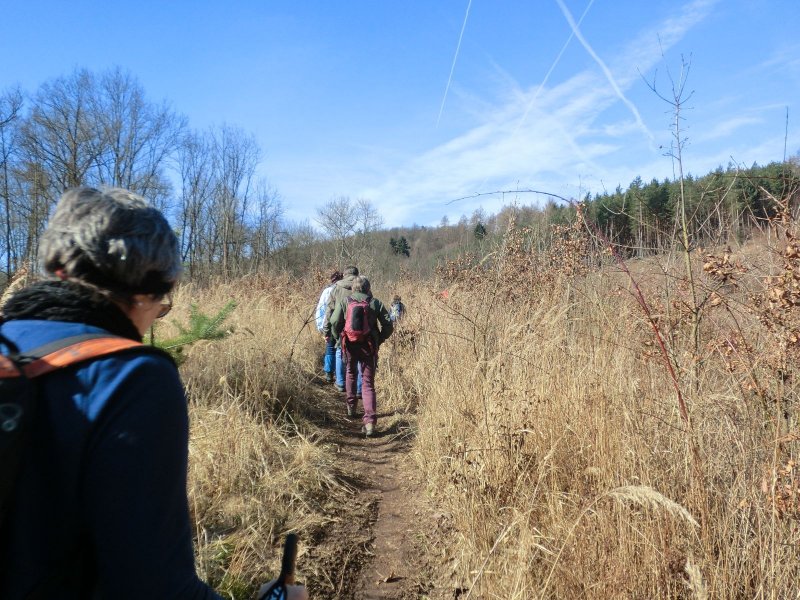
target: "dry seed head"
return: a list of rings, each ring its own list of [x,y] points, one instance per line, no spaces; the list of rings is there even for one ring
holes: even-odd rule
[[[697,522],[687,509],[676,502],[666,497],[654,489],[648,486],[625,486],[609,491],[608,496],[618,501],[629,501],[651,509],[661,508],[673,515],[679,517],[695,527],[700,527]]]
[[[694,598],[697,600],[708,600],[708,591],[700,570],[698,566],[692,562],[692,558],[688,556],[684,569],[688,578],[688,584],[693,593]]]

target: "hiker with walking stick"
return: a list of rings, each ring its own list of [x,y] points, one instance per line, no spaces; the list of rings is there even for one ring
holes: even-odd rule
[[[139,600],[143,599],[222,600],[196,573],[187,493],[188,423],[187,401],[177,368],[169,355],[140,343],[146,331],[172,308],[171,293],[180,275],[181,262],[177,238],[163,215],[140,197],[123,189],[100,190],[84,187],[65,191],[41,239],[39,254],[46,278],[14,293],[3,305],[0,326],[0,384],[4,409],[0,437],[2,483],[0,507],[0,599],[34,598]],[[307,598],[304,588],[291,586],[286,590],[291,600]],[[5,390],[20,392],[20,403]]]

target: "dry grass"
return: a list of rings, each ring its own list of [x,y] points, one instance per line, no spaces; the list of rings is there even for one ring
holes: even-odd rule
[[[547,286],[530,287],[527,299],[507,302],[506,279],[485,272],[483,282],[452,288],[446,301],[433,294],[418,308],[429,331],[420,333],[413,378],[426,384],[427,393],[420,407],[416,456],[432,495],[450,516],[456,540],[447,556],[452,582],[479,598],[743,598],[792,598],[799,582],[797,501],[796,440],[796,368],[784,361],[779,375],[766,360],[774,355],[774,338],[764,333],[756,311],[709,312],[702,323],[706,354],[693,359],[681,315],[681,278],[663,264],[652,280],[642,282],[665,333],[692,419],[689,430],[680,417],[671,380],[652,342],[652,334],[621,278],[610,273],[548,282]],[[750,341],[751,372],[746,372],[715,348],[736,330]],[[728,300],[744,305],[754,289],[727,291]],[[762,389],[749,391],[746,383],[756,377]]]
[[[174,298],[176,308],[156,331],[157,337],[169,338],[177,332],[172,323],[187,323],[189,306],[195,302],[204,314],[215,314],[232,298],[238,305],[227,321],[232,333],[222,341],[197,343],[189,348],[181,372],[189,397],[191,428],[189,488],[190,505],[196,525],[198,571],[222,593],[234,598],[250,598],[255,587],[278,573],[282,538],[288,531],[298,531],[301,536],[298,579],[324,590],[324,581],[339,574],[325,573],[304,553],[324,538],[326,526],[341,516],[341,508],[353,494],[349,475],[333,447],[328,446],[324,410],[316,404],[323,344],[309,318],[319,292],[316,281],[291,281],[282,277],[256,277],[200,289],[188,284],[180,287]],[[401,434],[409,432],[408,413],[411,408],[408,397],[395,395],[403,378],[399,365],[405,352],[401,345],[387,345],[382,352],[379,379],[379,410],[390,415],[381,424]]]
[[[795,598],[800,578],[800,488],[798,484],[797,363],[790,339],[794,305],[765,304],[763,297],[793,298],[794,286],[782,295],[771,292],[763,274],[781,273],[781,259],[748,249],[750,263],[733,284],[729,276],[737,257],[710,263],[728,279],[697,273],[708,300],[701,315],[703,355],[694,356],[686,322],[686,289],[668,257],[632,266],[667,345],[691,417],[688,425],[680,416],[671,378],[625,278],[612,270],[519,282],[498,262],[450,285],[447,299],[438,293],[441,286],[418,284],[398,290],[409,308],[402,334],[382,349],[378,386],[383,427],[414,440],[413,454],[430,496],[447,521],[450,538],[437,540],[421,534],[438,569],[434,588],[462,591],[471,598]],[[192,403],[191,498],[198,525],[201,568],[241,598],[264,569],[275,572],[279,534],[295,528],[314,544],[332,516],[331,501],[349,494],[322,432],[311,421],[310,380],[319,369],[321,341],[304,322],[316,299],[316,286],[269,280],[251,280],[198,293],[208,313],[235,297],[234,334],[225,341],[194,349],[183,370]],[[185,286],[179,298],[185,305],[195,291]],[[507,260],[517,273],[521,263]]]
[[[335,517],[336,502],[349,493],[333,454],[321,441],[321,432],[313,425],[313,378],[320,368],[321,345],[315,331],[306,326],[311,300],[286,280],[265,278],[215,286],[200,291],[189,285],[181,287],[174,300],[177,308],[156,335],[171,336],[169,321],[186,322],[189,303],[196,302],[204,313],[213,314],[233,298],[238,306],[227,322],[233,331],[226,339],[211,343],[201,342],[187,351],[188,357],[181,369],[190,403],[191,434],[190,449],[190,507],[195,518],[200,572],[222,592],[237,598],[248,598],[257,583],[262,583],[279,571],[281,537],[288,531],[302,531],[305,543],[315,540],[326,523]]]

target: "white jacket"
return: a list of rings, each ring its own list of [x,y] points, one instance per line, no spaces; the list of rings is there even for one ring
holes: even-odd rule
[[[326,324],[325,319],[327,306],[332,292],[335,287],[335,283],[325,288],[322,292],[318,303],[316,309],[315,317],[316,321],[316,326],[319,332],[322,333]]]

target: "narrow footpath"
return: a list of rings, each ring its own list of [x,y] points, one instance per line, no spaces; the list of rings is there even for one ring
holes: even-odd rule
[[[367,439],[361,431],[361,405],[356,418],[346,418],[343,395],[332,386],[319,384],[314,394],[320,413],[318,424],[324,431],[326,444],[342,459],[337,462],[345,472],[352,491],[320,541],[308,550],[308,562],[316,564],[315,574],[307,573],[309,588],[313,597],[360,600],[385,599],[406,600],[428,598],[430,583],[423,551],[427,527],[432,518],[425,502],[425,494],[409,452],[413,439],[412,429],[403,415],[381,413],[379,400],[379,421],[377,434]]]

